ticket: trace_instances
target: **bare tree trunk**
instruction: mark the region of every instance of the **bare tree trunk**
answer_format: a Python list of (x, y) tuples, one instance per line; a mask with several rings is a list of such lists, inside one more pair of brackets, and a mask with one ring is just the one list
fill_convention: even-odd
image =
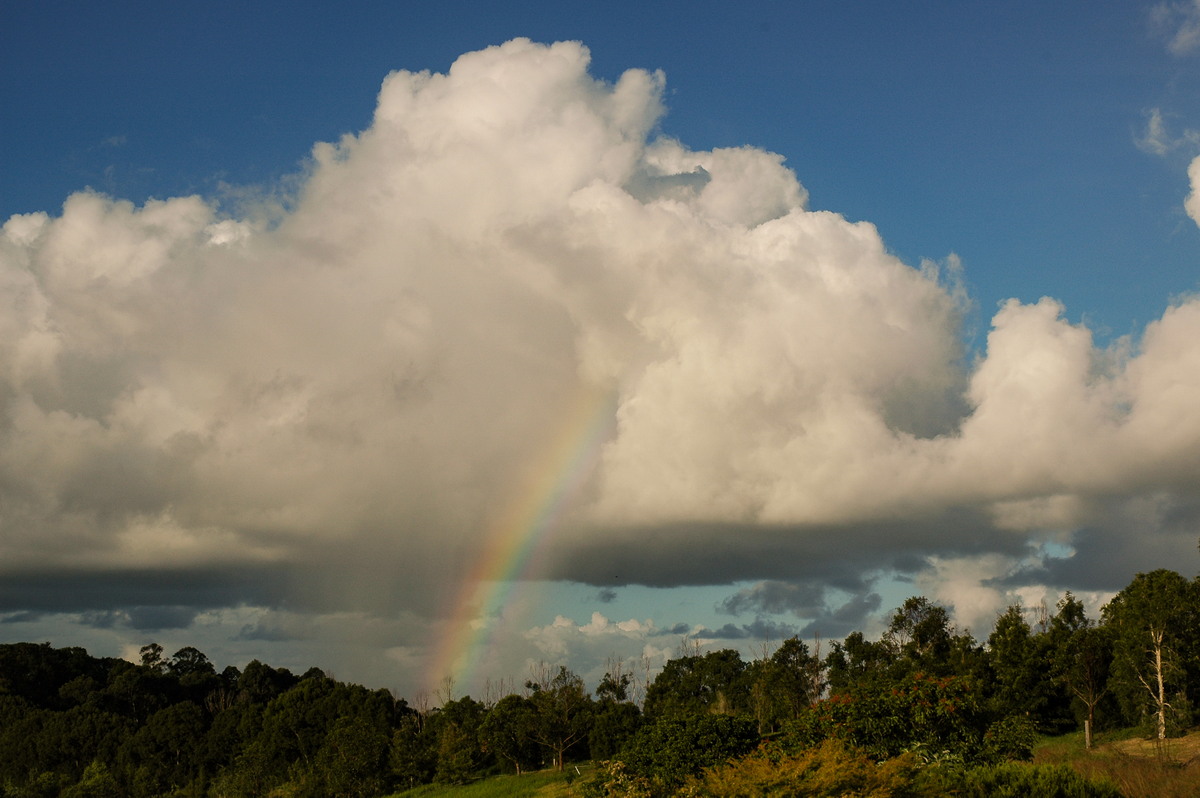
[(1163, 630), (1150, 630), (1154, 646), (1155, 666), (1157, 685), (1157, 735), (1159, 740), (1165, 739), (1166, 733), (1165, 710), (1166, 706), (1162, 654)]

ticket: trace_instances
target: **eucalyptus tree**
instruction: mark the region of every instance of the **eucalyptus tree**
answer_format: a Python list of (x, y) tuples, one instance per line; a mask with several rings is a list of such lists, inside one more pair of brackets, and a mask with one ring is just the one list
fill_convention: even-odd
[(1112, 634), (1114, 656), (1110, 684), (1121, 701), (1129, 720), (1136, 722), (1147, 716), (1153, 717), (1156, 737), (1163, 740), (1174, 717), (1188, 723), (1186, 662), (1193, 656), (1197, 629), (1196, 587), (1174, 571), (1160, 569), (1147, 573), (1140, 573), (1102, 609), (1102, 618)]

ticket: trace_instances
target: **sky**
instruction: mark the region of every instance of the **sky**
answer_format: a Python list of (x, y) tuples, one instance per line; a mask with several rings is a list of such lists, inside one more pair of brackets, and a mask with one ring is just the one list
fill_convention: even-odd
[(570, 666), (592, 687), (615, 662), (644, 679), (679, 651), (733, 647), (755, 657), (793, 634), (826, 647), (855, 629), (877, 635), (905, 596), (927, 595), (981, 640), (1007, 605), (1051, 606), (1069, 589), (1095, 613), (1138, 572), (1163, 567), (1194, 575), (1200, 525), (1200, 3), (1024, 3), (521, 3), (130, 3), (0, 2), (0, 641), (82, 646), (97, 655), (135, 657), (141, 645), (196, 646), (221, 668), (255, 660), (394, 690), (414, 702), (517, 687), (541, 664)]

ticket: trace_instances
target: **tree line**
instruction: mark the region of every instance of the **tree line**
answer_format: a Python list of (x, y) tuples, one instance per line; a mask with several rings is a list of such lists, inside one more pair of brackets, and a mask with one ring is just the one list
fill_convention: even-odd
[[(732, 649), (703, 652), (692, 644), (668, 661), (634, 702), (630, 675), (616, 662), (592, 692), (567, 667), (542, 667), (516, 692), (483, 700), (445, 695), (441, 707), (417, 708), (388, 692), (337, 681), (314, 667), (300, 675), (256, 661), (220, 670), (192, 646), (169, 655), (156, 643), (143, 647), (139, 663), (90, 656), (85, 650), (30, 643), (0, 644), (0, 798), (35, 796), (142, 798), (146, 796), (378, 796), (432, 782), (465, 783), (495, 773), (517, 773), (591, 760), (603, 763), (585, 793), (666, 795), (713, 766), (733, 760), (750, 769), (761, 758), (772, 778), (832, 743), (863, 761), (986, 766), (1030, 756), (1035, 735), (1136, 726), (1155, 738), (1177, 734), (1194, 724), (1200, 691), (1200, 579), (1189, 581), (1172, 570), (1140, 574), (1092, 619), (1069, 592), (1054, 609), (1007, 608), (984, 641), (952, 626), (947, 610), (923, 597), (911, 597), (891, 615), (887, 631), (876, 641), (856, 632), (822, 650), (794, 637), (751, 661)], [(878, 779), (890, 770), (874, 766), (862, 772)]]

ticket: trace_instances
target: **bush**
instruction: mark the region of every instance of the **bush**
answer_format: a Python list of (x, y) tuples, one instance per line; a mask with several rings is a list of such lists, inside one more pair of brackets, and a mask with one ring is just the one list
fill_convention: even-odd
[(616, 758), (634, 775), (648, 779), (666, 789), (677, 787), (688, 777), (699, 773), (703, 769), (749, 753), (759, 742), (756, 725), (750, 718), (721, 715), (698, 715), (665, 718), (638, 730)]
[(1033, 757), (1033, 747), (1037, 739), (1037, 727), (1029, 717), (1019, 715), (1007, 717), (992, 724), (986, 733), (984, 739), (984, 756), (986, 760), (996, 763), (1008, 760), (1030, 761)]
[(818, 747), (793, 756), (781, 754), (778, 750), (767, 747), (737, 761), (707, 770), (702, 777), (692, 780), (684, 791), (697, 795), (716, 795), (734, 798), (757, 796), (808, 796), (812, 798), (840, 798), (844, 796), (870, 796), (874, 798), (898, 798), (930, 794), (923, 792), (918, 784), (920, 773), (916, 759), (910, 754), (876, 764), (866, 753), (849, 747), (831, 738)]

